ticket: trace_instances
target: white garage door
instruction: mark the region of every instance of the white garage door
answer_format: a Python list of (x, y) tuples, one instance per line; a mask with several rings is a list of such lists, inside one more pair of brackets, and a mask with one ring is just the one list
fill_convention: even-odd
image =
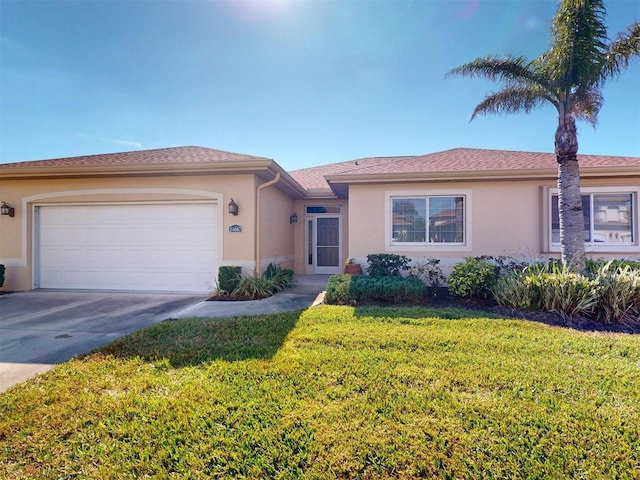
[(219, 247), (220, 226), (216, 204), (208, 203), (170, 204), (82, 205), (42, 206), (37, 208), (36, 253), (36, 288), (88, 289), (105, 289), (155, 291), (208, 292), (214, 289), (220, 255)]

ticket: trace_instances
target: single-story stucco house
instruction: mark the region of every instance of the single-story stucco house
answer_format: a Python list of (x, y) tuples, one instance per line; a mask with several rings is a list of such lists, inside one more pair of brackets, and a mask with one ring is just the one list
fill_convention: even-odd
[[(0, 262), (6, 266), (5, 290), (27, 290), (36, 288), (206, 292), (214, 291), (219, 265), (240, 265), (247, 274), (275, 262), (300, 274), (339, 274), (348, 256), (365, 265), (367, 254), (388, 252), (407, 255), (415, 259), (439, 258), (445, 271), (465, 257), (484, 255), (542, 258), (557, 256), (560, 249), (556, 178), (557, 168), (554, 154), (458, 148), (426, 155), (359, 159), (288, 172), (271, 159), (198, 147), (181, 147), (25, 162), (0, 165), (0, 200), (14, 209), (0, 216)], [(580, 155), (587, 253), (596, 257), (640, 258), (640, 158)]]

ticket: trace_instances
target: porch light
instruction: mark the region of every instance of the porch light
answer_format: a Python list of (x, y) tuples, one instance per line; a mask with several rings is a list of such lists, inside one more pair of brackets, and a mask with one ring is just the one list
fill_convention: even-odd
[(15, 208), (13, 207), (9, 204), (3, 201), (0, 210), (1, 215), (7, 215), (11, 217), (14, 217), (15, 213)]
[(294, 213), (290, 215), (290, 224), (297, 223), (298, 220), (297, 213), (294, 212)]
[(228, 206), (228, 210), (230, 214), (234, 215), (238, 215), (239, 207), (238, 209), (238, 205), (231, 197), (231, 200)]

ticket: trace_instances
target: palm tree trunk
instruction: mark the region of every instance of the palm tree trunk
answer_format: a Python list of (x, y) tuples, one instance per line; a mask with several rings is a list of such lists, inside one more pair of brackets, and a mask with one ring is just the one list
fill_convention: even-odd
[(558, 126), (555, 137), (555, 151), (558, 164), (558, 182), (561, 252), (562, 260), (573, 271), (583, 273), (585, 268), (585, 255), (584, 216), (582, 208), (579, 167), (577, 156), (578, 147), (576, 127), (573, 118), (568, 118)]

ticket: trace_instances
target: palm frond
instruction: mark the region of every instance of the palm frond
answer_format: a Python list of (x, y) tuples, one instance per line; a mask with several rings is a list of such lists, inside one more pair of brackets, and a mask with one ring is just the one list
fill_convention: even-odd
[(618, 35), (616, 41), (609, 43), (605, 25), (606, 11), (603, 0), (560, 0), (558, 9), (552, 23), (550, 48), (531, 62), (520, 56), (508, 55), (500, 58), (492, 56), (481, 57), (449, 71), (447, 76), (483, 77), (503, 84), (499, 91), (488, 95), (474, 110), (471, 120), (480, 114), (528, 112), (547, 101), (554, 105), (559, 114), (559, 121), (566, 122), (567, 116), (588, 121), (595, 126), (603, 101), (601, 90), (605, 80), (624, 71), (633, 56), (640, 56), (640, 24), (636, 21), (625, 33)]
[(471, 118), (472, 121), (478, 114), (489, 114), (494, 113), (501, 114), (506, 113), (529, 112), (533, 109), (542, 105), (546, 102), (551, 102), (557, 109), (557, 102), (555, 98), (550, 97), (546, 91), (540, 88), (533, 88), (510, 86), (506, 86), (497, 92), (490, 94), (479, 104), (475, 108)]
[(619, 33), (615, 41), (610, 44), (605, 61), (605, 72), (609, 77), (619, 75), (622, 71), (626, 69), (629, 63), (632, 58), (640, 56), (640, 23), (636, 22), (630, 26), (626, 32)]
[(490, 55), (485, 57), (481, 57), (467, 63), (451, 70), (447, 73), (446, 77), (457, 75), (468, 77), (481, 77), (493, 80), (503, 81), (513, 83), (540, 83), (541, 79), (533, 68), (531, 63), (521, 56), (517, 57), (509, 55), (502, 57), (495, 57)]
[(572, 96), (572, 104), (570, 108), (570, 112), (575, 118), (589, 122), (595, 129), (597, 122), (597, 116), (603, 104), (603, 97), (602, 93), (599, 89), (594, 87), (588, 90), (577, 89)]
[(554, 83), (563, 85), (563, 90), (569, 91), (575, 86), (587, 84), (596, 84), (600, 82), (602, 74), (602, 66), (608, 50), (606, 28), (605, 23), (606, 11), (602, 0), (563, 0), (560, 4), (552, 23), (551, 47), (546, 56), (546, 69)]

